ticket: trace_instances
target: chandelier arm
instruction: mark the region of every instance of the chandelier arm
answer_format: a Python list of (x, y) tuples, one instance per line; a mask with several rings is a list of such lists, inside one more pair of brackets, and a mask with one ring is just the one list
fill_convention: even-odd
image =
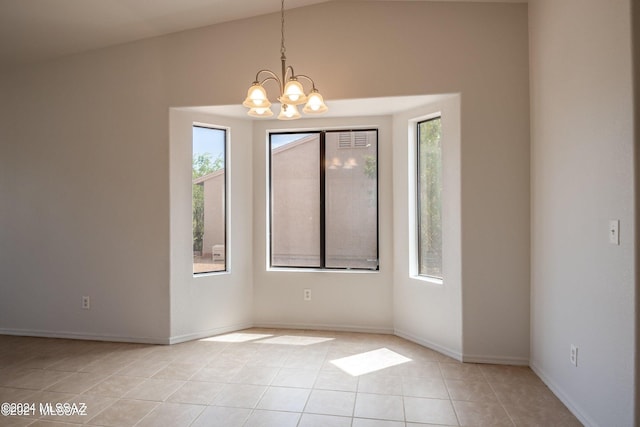
[(298, 78), (304, 78), (311, 82), (312, 86), (312, 90), (316, 90), (315, 83), (311, 77), (304, 75), (300, 74), (293, 77)]
[[(255, 83), (256, 83), (260, 82), (260, 74), (264, 73), (268, 74), (273, 78), (277, 79), (278, 81), (280, 80), (276, 74), (272, 71), (268, 69), (262, 69), (256, 73)], [(261, 82), (268, 80), (266, 79)]]
[[(265, 83), (269, 81), (273, 81), (277, 83), (280, 88), (282, 88), (282, 84), (279, 78), (272, 72), (269, 73), (273, 75), (268, 77), (267, 77), (260, 82), (260, 85), (264, 85)], [(279, 91), (282, 92), (282, 91), (283, 90)]]
[[(324, 113), (327, 108), (316, 88), (314, 80), (305, 75), (296, 75), (292, 66), (287, 66), (286, 61), (285, 32), (285, 13), (284, 0), (281, 0), (281, 71), (280, 76), (268, 69), (262, 69), (256, 73), (255, 81), (248, 91), (247, 98), (242, 104), (250, 109), (248, 115), (256, 117), (266, 117), (274, 115), (268, 107), (272, 105), (267, 98), (266, 89), (262, 86), (269, 81), (275, 81), (280, 86), (280, 95), (277, 100), (281, 103), (281, 113), (277, 119), (285, 120), (298, 119), (300, 115), (297, 110), (297, 105), (308, 102), (303, 111), (307, 113)], [(297, 78), (304, 78), (312, 84), (312, 94), (306, 95), (303, 87)], [(285, 87), (289, 93), (285, 95)]]

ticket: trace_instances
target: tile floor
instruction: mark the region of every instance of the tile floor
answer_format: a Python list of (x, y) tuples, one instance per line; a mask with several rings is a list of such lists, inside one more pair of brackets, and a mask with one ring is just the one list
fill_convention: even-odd
[[(449, 426), (581, 426), (578, 421), (529, 368), (522, 367), (464, 364), (395, 336), (318, 331), (273, 330), (257, 328), (181, 344), (166, 346), (4, 336), (0, 336), (0, 402), (28, 403), (25, 416), (0, 416), (0, 426), (57, 426), (85, 424), (95, 426), (166, 426), (381, 427), (444, 425)], [(75, 413), (64, 416), (64, 408)], [(61, 415), (54, 413), (59, 406)]]

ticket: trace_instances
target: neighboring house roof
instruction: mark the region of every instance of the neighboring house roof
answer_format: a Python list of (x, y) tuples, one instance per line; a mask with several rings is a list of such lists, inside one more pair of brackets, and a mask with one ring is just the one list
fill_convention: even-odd
[(280, 153), (294, 148), (299, 146), (317, 139), (317, 134), (312, 134), (281, 146), (276, 148), (272, 152), (273, 155), (276, 155)]
[(197, 178), (193, 179), (192, 183), (195, 185), (203, 185), (205, 181), (212, 179), (223, 174), (224, 174), (224, 168), (218, 170), (202, 176)]

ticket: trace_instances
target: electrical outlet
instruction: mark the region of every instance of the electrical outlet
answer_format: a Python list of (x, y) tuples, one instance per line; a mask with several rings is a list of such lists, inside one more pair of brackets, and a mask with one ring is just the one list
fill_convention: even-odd
[(90, 309), (90, 297), (88, 296), (83, 296), (82, 299), (82, 309)]
[(311, 289), (304, 289), (303, 295), (304, 301), (311, 301)]
[(572, 344), (570, 350), (570, 361), (576, 368), (578, 365), (578, 347)]
[(609, 242), (614, 245), (620, 245), (620, 241), (619, 232), (620, 221), (618, 220), (610, 220), (609, 223)]

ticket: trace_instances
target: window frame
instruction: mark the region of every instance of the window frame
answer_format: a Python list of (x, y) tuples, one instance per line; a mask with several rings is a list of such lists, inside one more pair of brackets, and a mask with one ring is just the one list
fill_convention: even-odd
[[(224, 269), (215, 271), (197, 272), (193, 271), (193, 256), (191, 269), (193, 278), (207, 277), (213, 275), (227, 274), (230, 272), (229, 251), (229, 199), (229, 150), (230, 128), (201, 122), (193, 122), (191, 127), (192, 131), (191, 146), (191, 159), (193, 159), (193, 134), (194, 128), (200, 128), (220, 131), (224, 132), (223, 154), (224, 168), (223, 179), (224, 199), (224, 208), (222, 211), (224, 215)], [(194, 196), (192, 183), (191, 194), (191, 198), (192, 204)], [(191, 240), (193, 247), (193, 231), (192, 227)], [(193, 218), (193, 209), (191, 213), (191, 218)], [(194, 169), (191, 167), (191, 171)]]
[[(440, 270), (441, 268), (441, 277), (430, 274), (423, 273), (421, 270), (422, 249), (421, 238), (422, 223), (421, 218), (421, 201), (420, 168), (421, 164), (420, 135), (421, 133), (420, 128), (422, 124), (436, 120), (440, 120), (441, 131), (442, 129), (442, 114), (437, 114), (415, 121), (415, 153), (416, 157), (415, 164), (416, 171), (415, 176), (415, 185), (416, 191), (415, 195), (416, 223), (416, 252), (417, 256), (416, 263), (416, 276), (421, 279), (440, 284), (444, 282), (444, 273), (443, 268), (444, 264), (442, 256), (444, 252), (443, 249), (443, 238), (442, 238), (440, 251), (441, 255)], [(442, 235), (443, 229), (443, 201), (441, 197), (440, 206), (440, 218), (441, 216), (440, 229)], [(442, 136), (441, 134), (440, 145), (441, 164), (443, 155), (442, 142)], [(443, 177), (441, 165), (441, 186)], [(445, 190), (442, 187), (442, 192)]]
[[(380, 271), (380, 206), (379, 159), (379, 129), (375, 127), (356, 128), (348, 127), (342, 128), (299, 130), (292, 131), (286, 130), (280, 131), (276, 130), (268, 131), (267, 136), (267, 205), (268, 227), (267, 235), (268, 243), (267, 265), (269, 270), (288, 271), (325, 271), (375, 273)], [(326, 146), (326, 134), (339, 132), (375, 132), (376, 140), (375, 154), (376, 158), (376, 172), (375, 176), (376, 182), (376, 223), (375, 227), (376, 233), (376, 268), (346, 267), (326, 267)], [(319, 216), (320, 226), (319, 247), (320, 259), (319, 266), (290, 266), (274, 265), (273, 260), (273, 224), (273, 176), (272, 135), (286, 135), (290, 134), (319, 134), (319, 182), (320, 208)], [(355, 148), (352, 142), (351, 148)]]

